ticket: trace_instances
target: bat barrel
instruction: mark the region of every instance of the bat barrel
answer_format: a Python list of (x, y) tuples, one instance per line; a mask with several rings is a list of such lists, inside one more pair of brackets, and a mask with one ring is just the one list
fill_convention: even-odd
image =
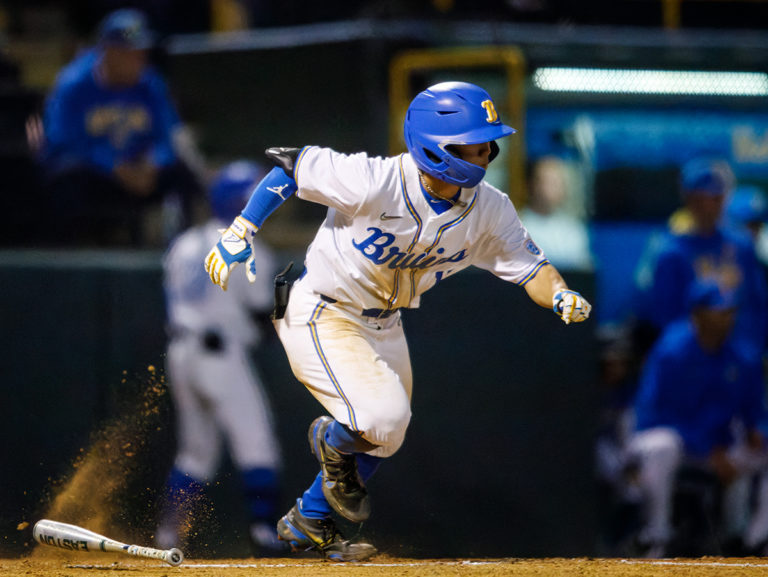
[(33, 535), (36, 541), (42, 544), (74, 551), (123, 553), (145, 558), (158, 559), (174, 566), (181, 564), (184, 558), (183, 554), (180, 550), (175, 548), (164, 550), (122, 543), (78, 526), (42, 519), (33, 526)]

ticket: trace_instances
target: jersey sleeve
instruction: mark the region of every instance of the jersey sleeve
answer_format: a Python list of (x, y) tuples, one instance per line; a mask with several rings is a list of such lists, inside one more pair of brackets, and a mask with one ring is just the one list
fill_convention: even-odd
[(45, 144), (43, 159), (55, 170), (85, 163), (95, 165), (106, 171), (111, 170), (113, 162), (109, 154), (101, 154), (89, 145), (90, 140), (86, 132), (84, 107), (87, 99), (80, 84), (64, 78), (48, 97), (44, 110)]
[(670, 247), (659, 253), (653, 271), (652, 283), (648, 295), (648, 302), (650, 309), (646, 314), (655, 326), (661, 328), (674, 321), (684, 318), (687, 312), (686, 299), (688, 288), (694, 279), (692, 270), (678, 252)]
[[(550, 264), (543, 252), (534, 241), (522, 223), (513, 205), (506, 195), (499, 193), (498, 202), (491, 213), (488, 225), (488, 230), (473, 263), (478, 267), (491, 272), (500, 278), (524, 286), (544, 265)], [(489, 193), (492, 191), (481, 191), (480, 193)]]
[(298, 186), (297, 197), (331, 207), (348, 216), (354, 216), (364, 204), (372, 187), (375, 177), (371, 159), (364, 153), (349, 155), (339, 153), (327, 148), (313, 147), (306, 147), (299, 156), (294, 171), (295, 178)]

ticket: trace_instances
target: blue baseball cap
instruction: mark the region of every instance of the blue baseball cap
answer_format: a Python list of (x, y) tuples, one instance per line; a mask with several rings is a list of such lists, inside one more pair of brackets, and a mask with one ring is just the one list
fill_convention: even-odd
[(733, 173), (726, 162), (712, 159), (695, 159), (685, 164), (681, 171), (681, 189), (684, 195), (692, 193), (714, 195), (725, 195), (732, 189), (734, 182)]
[(135, 9), (121, 9), (110, 13), (104, 19), (99, 27), (98, 40), (100, 45), (116, 46), (139, 50), (150, 48), (154, 42), (154, 34), (150, 31), (145, 13)]
[(689, 309), (693, 310), (702, 308), (710, 310), (726, 310), (736, 308), (736, 302), (734, 293), (723, 289), (713, 280), (698, 280), (692, 284), (688, 293), (688, 301)]

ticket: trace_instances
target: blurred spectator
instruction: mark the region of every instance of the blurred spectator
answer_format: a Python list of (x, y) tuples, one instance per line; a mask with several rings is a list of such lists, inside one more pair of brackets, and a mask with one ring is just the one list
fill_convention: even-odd
[(757, 240), (765, 222), (768, 218), (768, 202), (763, 191), (759, 187), (750, 185), (742, 185), (735, 188), (729, 197), (725, 212), (725, 220), (728, 225), (748, 233), (753, 240)]
[[(727, 504), (744, 504), (738, 481), (766, 467), (763, 437), (756, 426), (766, 417), (761, 361), (743, 349), (732, 337), (737, 308), (733, 292), (725, 292), (714, 281), (694, 282), (688, 289), (686, 304), (691, 312), (688, 318), (669, 324), (654, 345), (642, 369), (634, 408), (636, 425), (628, 447), (629, 458), (637, 463), (636, 482), (643, 500), (642, 527), (637, 537), (638, 552), (650, 557), (666, 556), (673, 538), (673, 498), (677, 475), (683, 467), (711, 473), (725, 490), (722, 522), (725, 538), (741, 528), (740, 507)], [(733, 424), (736, 419), (746, 432), (741, 443), (734, 433)], [(767, 527), (751, 528), (756, 534), (768, 534)]]
[(173, 242), (164, 259), (164, 277), (170, 338), (167, 354), (167, 374), (175, 410), (178, 452), (166, 486), (166, 502), (156, 533), (157, 543), (164, 548), (183, 546), (190, 532), (202, 526), (199, 516), (203, 511), (200, 501), (206, 487), (215, 476), (220, 465), (225, 441), (239, 476), (247, 504), (251, 538), (257, 554), (270, 553), (277, 545), (276, 527), (279, 472), (281, 461), (268, 401), (260, 376), (252, 361), (252, 352), (264, 336), (262, 329), (272, 332), (269, 315), (273, 301), (272, 273), (275, 267), (272, 252), (257, 238), (254, 248), (258, 275), (256, 284), (249, 283), (244, 275), (233, 276), (226, 294), (210, 282), (202, 264), (209, 249), (220, 238), (220, 231), (238, 214), (247, 200), (252, 187), (265, 173), (258, 165), (245, 161), (236, 161), (224, 167), (212, 183), (209, 194), (213, 217), (205, 223), (188, 229)]
[(584, 221), (569, 210), (568, 203), (572, 184), (569, 179), (568, 168), (562, 159), (551, 156), (539, 158), (532, 166), (529, 177), (529, 192), (527, 204), (520, 212), (521, 220), (531, 235), (540, 246), (552, 264), (559, 268), (572, 269), (589, 269), (592, 265), (587, 227)]
[(723, 225), (722, 220), (725, 199), (733, 188), (734, 178), (727, 163), (710, 159), (696, 159), (686, 164), (681, 171), (681, 193), (690, 224), (666, 231), (660, 239), (653, 239), (654, 247), (638, 272), (637, 314), (639, 331), (645, 335), (641, 349), (647, 349), (659, 333), (671, 322), (685, 318), (687, 313), (686, 296), (695, 281), (712, 280), (723, 289), (734, 293), (739, 310), (733, 335), (758, 356), (765, 350), (768, 325), (768, 293), (765, 279), (753, 245), (747, 237)]
[[(185, 133), (164, 81), (148, 61), (148, 50), (154, 41), (145, 16), (137, 10), (123, 9), (109, 14), (99, 26), (97, 45), (80, 55), (60, 72), (55, 85), (47, 99), (43, 120), (44, 134), (39, 144), (50, 213), (49, 231), (55, 242), (140, 245), (167, 241), (170, 235), (186, 226), (191, 219), (193, 198), (202, 192), (197, 178), (180, 156), (180, 144)], [(158, 234), (150, 220), (153, 210), (163, 216), (167, 230)]]
[(768, 227), (764, 226), (768, 219), (768, 199), (762, 188), (752, 185), (743, 185), (737, 187), (732, 193), (728, 201), (725, 212), (725, 220), (728, 225), (747, 233), (755, 244), (758, 257), (764, 265), (768, 267)]

